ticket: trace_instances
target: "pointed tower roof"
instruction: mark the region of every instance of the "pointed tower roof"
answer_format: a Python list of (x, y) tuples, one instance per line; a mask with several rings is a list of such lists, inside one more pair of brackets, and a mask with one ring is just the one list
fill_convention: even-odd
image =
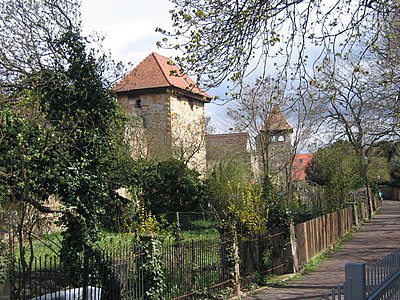
[(182, 74), (177, 65), (168, 58), (153, 52), (148, 56), (121, 80), (115, 85), (114, 90), (116, 93), (141, 92), (148, 90), (155, 90), (162, 89), (177, 90), (197, 99), (206, 102), (210, 101), (211, 97), (204, 91), (191, 79), (186, 74)]
[(265, 120), (264, 128), (262, 128), (266, 131), (293, 131), (293, 129), (288, 123), (280, 108), (277, 104), (275, 104), (266, 121)]

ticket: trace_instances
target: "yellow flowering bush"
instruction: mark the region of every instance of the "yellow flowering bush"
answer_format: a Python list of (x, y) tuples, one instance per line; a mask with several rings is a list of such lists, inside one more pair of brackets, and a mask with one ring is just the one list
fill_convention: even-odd
[(240, 227), (247, 232), (254, 233), (265, 232), (267, 229), (269, 207), (266, 201), (262, 197), (262, 188), (249, 182), (250, 183), (243, 184), (239, 183), (233, 184), (228, 180), (228, 197), (227, 214), (233, 215)]
[(146, 210), (143, 205), (141, 205), (138, 210), (139, 230), (139, 232), (143, 233), (146, 232), (156, 232), (158, 228), (156, 218), (152, 215), (151, 211), (146, 211)]

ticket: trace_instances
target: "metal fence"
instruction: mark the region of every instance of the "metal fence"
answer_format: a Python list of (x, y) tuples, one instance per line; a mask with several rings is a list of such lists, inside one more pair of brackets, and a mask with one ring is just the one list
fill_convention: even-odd
[(370, 265), (366, 265), (366, 294), (368, 298), (377, 299), (387, 299), (382, 297), (380, 295), (388, 292), (385, 290), (390, 290), (390, 294), (394, 297), (393, 291), (394, 291), (393, 287), (397, 285), (397, 298), (394, 299), (400, 299), (400, 291), (399, 287), (400, 281), (400, 249), (399, 249), (374, 264)]
[(400, 248), (389, 255), (378, 261), (372, 264), (360, 263), (351, 263), (346, 265), (346, 280), (345, 284), (346, 288), (346, 300), (370, 300), (391, 299), (395, 300), (400, 299)]
[[(49, 295), (44, 299), (51, 300), (55, 299), (55, 293), (82, 293), (86, 296), (90, 294), (96, 297), (101, 293), (101, 299), (145, 299), (146, 284), (142, 267), (145, 263), (146, 257), (144, 249), (133, 243), (117, 249), (112, 247), (103, 254), (103, 261), (90, 256), (86, 256), (82, 271), (86, 279), (78, 287), (70, 277), (71, 271), (61, 262), (59, 257), (40, 257), (33, 259), (31, 268), (23, 268), (20, 261), (15, 261), (14, 270), (12, 278), (12, 299), (24, 300), (33, 298), (43, 295)], [(234, 283), (232, 276), (232, 269), (228, 269), (232, 259), (230, 251), (232, 241), (224, 241), (217, 237), (213, 239), (184, 241), (165, 241), (160, 248), (162, 260), (163, 273), (165, 277), (166, 289), (165, 299), (205, 299), (221, 295), (221, 300)], [(281, 274), (292, 270), (292, 249), (288, 232), (275, 229), (267, 234), (242, 238), (239, 242), (239, 250), (240, 272), (242, 279), (246, 280), (253, 275)], [(314, 227), (306, 234), (313, 244), (316, 240), (329, 241), (328, 237), (339, 235), (345, 233), (351, 219), (351, 212), (344, 217), (346, 209), (329, 217), (330, 222), (320, 222), (318, 227), (327, 237), (318, 234)], [(204, 215), (199, 218), (188, 218), (193, 225), (206, 227), (213, 222)], [(304, 243), (304, 248), (317, 248)], [(300, 235), (296, 235), (299, 245), (303, 247), (300, 241)], [(347, 225), (343, 227), (338, 224)], [(70, 287), (77, 287), (77, 290)], [(36, 298), (40, 300), (45, 298)]]
[[(143, 271), (146, 255), (143, 247), (134, 244), (105, 253), (103, 258), (100, 262), (95, 256), (85, 256), (81, 271), (82, 277), (77, 286), (77, 281), (71, 275), (75, 273), (61, 262), (59, 256), (49, 256), (33, 258), (31, 268), (24, 268), (21, 260), (15, 260), (14, 269), (11, 280), (11, 299), (21, 300), (30, 299), (40, 300), (44, 299), (49, 300), (60, 299), (61, 295), (67, 299), (113, 299), (145, 299), (145, 277)], [(166, 286), (165, 299), (205, 299), (210, 295), (223, 294), (232, 283), (227, 264), (228, 260), (226, 244), (218, 238), (214, 239), (182, 241), (178, 243), (167, 241), (161, 247), (161, 257)]]
[(165, 271), (165, 281), (167, 285), (165, 299), (205, 299), (212, 294), (222, 293), (225, 288), (231, 285), (230, 275), (228, 267), (226, 242), (222, 242), (219, 238), (208, 240), (196, 240), (184, 241), (168, 245), (163, 245), (162, 249)]
[[(144, 293), (143, 280), (143, 273), (140, 267), (143, 263), (143, 258), (144, 254), (141, 248), (133, 244), (131, 247), (125, 247), (106, 253), (99, 259), (99, 255), (87, 255), (83, 258), (83, 262), (79, 272), (66, 265), (61, 261), (59, 256), (48, 256), (33, 258), (29, 267), (18, 259), (14, 263), (14, 270), (11, 277), (11, 299), (21, 300), (30, 299), (40, 300), (45, 299), (49, 300), (58, 299), (63, 296), (67, 299), (101, 299), (142, 299)], [(78, 288), (70, 288), (77, 285), (79, 282)], [(76, 277), (77, 272), (81, 278)]]
[(290, 245), (290, 241), (289, 232), (278, 228), (272, 230), (267, 234), (262, 234), (243, 239), (239, 243), (239, 255), (241, 259), (240, 268), (240, 275), (245, 278), (249, 276), (258, 275), (281, 274), (291, 272), (292, 268), (292, 255)]

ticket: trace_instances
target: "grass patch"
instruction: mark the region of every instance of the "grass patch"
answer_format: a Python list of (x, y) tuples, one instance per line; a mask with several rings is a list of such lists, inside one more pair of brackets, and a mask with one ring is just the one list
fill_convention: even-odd
[[(100, 240), (95, 244), (107, 253), (116, 253), (120, 251), (124, 251), (136, 242), (138, 239), (136, 235), (131, 233), (112, 233), (114, 232), (103, 231), (100, 235)], [(35, 239), (33, 246), (33, 255), (37, 258), (53, 257), (55, 258), (59, 255), (62, 243), (62, 233), (59, 232), (42, 236), (40, 239)], [(182, 235), (183, 241), (190, 240), (196, 241), (213, 240), (219, 240), (219, 233), (212, 222), (208, 221), (201, 220), (193, 222), (195, 226), (190, 230), (182, 231)], [(31, 253), (29, 244), (25, 244), (25, 257), (26, 261), (30, 261)], [(18, 262), (21, 257), (19, 246), (16, 245), (15, 252), (15, 257)], [(168, 239), (173, 236), (166, 235), (165, 240), (166, 244), (168, 244)]]
[(211, 239), (215, 238), (219, 238), (219, 233), (217, 229), (213, 228), (205, 228), (201, 229), (198, 229), (190, 230), (182, 232), (182, 236), (184, 240), (190, 239), (197, 240)]
[(340, 248), (342, 246), (343, 242), (350, 240), (352, 236), (353, 232), (353, 230), (347, 233), (342, 237), (335, 243), (325, 250), (311, 259), (309, 262), (304, 265), (302, 273), (314, 272), (319, 266), (322, 263), (327, 259), (328, 259), (330, 255)]

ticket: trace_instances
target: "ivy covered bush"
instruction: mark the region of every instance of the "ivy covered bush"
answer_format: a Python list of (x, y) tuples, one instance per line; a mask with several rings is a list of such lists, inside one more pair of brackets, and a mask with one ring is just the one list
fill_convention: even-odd
[(177, 211), (182, 212), (197, 212), (202, 211), (202, 207), (205, 203), (206, 187), (204, 183), (200, 178), (200, 174), (196, 171), (188, 168), (183, 162), (175, 159), (169, 159), (169, 160), (157, 162), (145, 161), (138, 162), (137, 178), (137, 186), (135, 186), (139, 201), (149, 209), (154, 215)]
[(4, 283), (5, 279), (6, 281), (8, 271), (7, 268), (7, 262), (6, 247), (5, 243), (1, 238), (0, 243), (0, 284)]

